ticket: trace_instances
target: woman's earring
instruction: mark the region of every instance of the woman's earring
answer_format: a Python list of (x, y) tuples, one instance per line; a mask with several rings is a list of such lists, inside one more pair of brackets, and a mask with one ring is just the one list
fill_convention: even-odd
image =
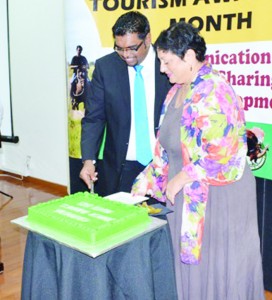
[(190, 71), (192, 71), (192, 64), (190, 67)]

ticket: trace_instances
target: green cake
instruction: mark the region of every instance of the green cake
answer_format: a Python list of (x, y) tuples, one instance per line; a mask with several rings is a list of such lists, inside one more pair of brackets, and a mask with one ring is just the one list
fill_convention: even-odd
[(103, 240), (107, 239), (120, 233), (131, 229), (146, 226), (150, 221), (148, 214), (146, 209), (132, 205), (117, 202), (101, 197), (96, 194), (91, 194), (87, 192), (80, 192), (62, 198), (53, 200), (35, 205), (28, 208), (28, 215), (27, 219), (30, 223), (42, 226), (86, 242), (91, 244), (95, 244)]

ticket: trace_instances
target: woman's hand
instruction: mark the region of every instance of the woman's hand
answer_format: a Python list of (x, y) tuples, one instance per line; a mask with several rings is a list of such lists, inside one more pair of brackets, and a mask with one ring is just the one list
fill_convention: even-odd
[(184, 185), (188, 183), (193, 182), (193, 179), (187, 175), (188, 174), (183, 171), (182, 171), (179, 173), (170, 180), (167, 185), (166, 192), (166, 196), (171, 203), (173, 206), (174, 204), (176, 195), (183, 189)]
[(148, 194), (148, 195), (152, 196), (152, 191), (149, 191), (148, 188), (148, 182), (146, 176), (141, 173), (140, 173), (135, 180), (133, 185), (132, 187), (131, 194), (134, 196), (138, 195), (139, 196), (144, 196)]

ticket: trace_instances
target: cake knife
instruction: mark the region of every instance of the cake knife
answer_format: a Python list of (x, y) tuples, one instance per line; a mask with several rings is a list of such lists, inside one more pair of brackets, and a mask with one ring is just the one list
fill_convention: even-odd
[(90, 186), (90, 193), (93, 194), (94, 192), (94, 183), (95, 182), (91, 181)]

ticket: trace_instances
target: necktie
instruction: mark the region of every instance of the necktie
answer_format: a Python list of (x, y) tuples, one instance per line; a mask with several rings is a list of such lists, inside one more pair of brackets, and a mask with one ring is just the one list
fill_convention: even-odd
[(151, 161), (152, 157), (150, 142), (148, 123), (147, 111), (146, 104), (146, 100), (144, 82), (141, 72), (143, 66), (137, 64), (134, 68), (136, 72), (135, 76), (134, 89), (134, 112), (135, 120), (136, 142), (136, 158), (138, 162), (145, 166)]

